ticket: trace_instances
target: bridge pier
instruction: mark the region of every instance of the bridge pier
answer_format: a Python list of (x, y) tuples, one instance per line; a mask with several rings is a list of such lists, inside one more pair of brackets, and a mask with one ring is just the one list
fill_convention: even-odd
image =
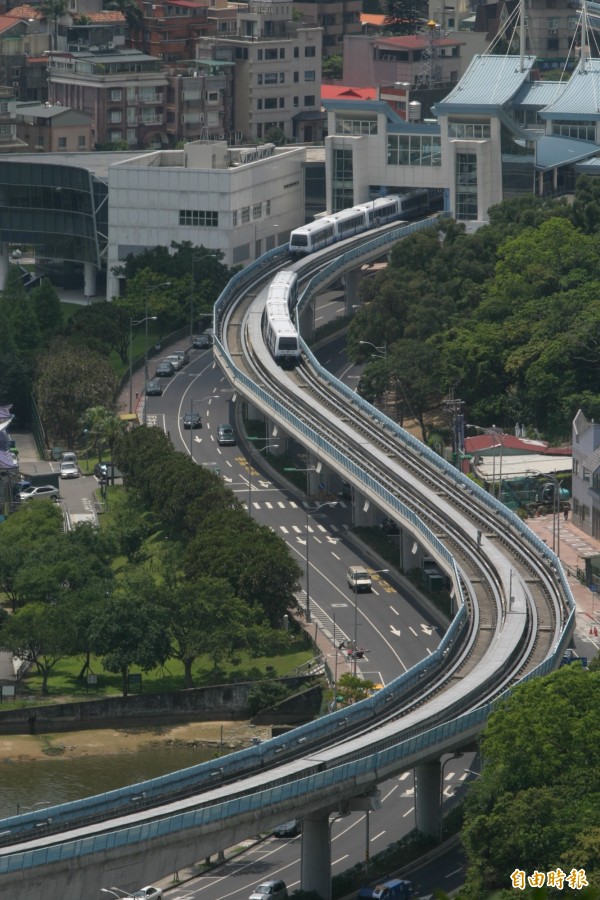
[(330, 825), (329, 821), (330, 807), (303, 816), (301, 855), (301, 886), (303, 891), (314, 891), (325, 900), (331, 900), (331, 864)]
[(359, 267), (346, 272), (344, 276), (345, 290), (345, 314), (348, 316), (352, 314), (353, 307), (359, 304), (359, 287), (361, 279), (361, 273)]
[(436, 760), (415, 766), (415, 801), (416, 823), (417, 830), (425, 834), (432, 835), (438, 838), (440, 822), (440, 788), (441, 768), (440, 761)]

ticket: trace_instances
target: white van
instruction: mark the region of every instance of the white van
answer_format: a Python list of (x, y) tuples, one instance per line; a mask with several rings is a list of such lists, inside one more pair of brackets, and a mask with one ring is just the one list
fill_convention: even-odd
[(187, 349), (179, 349), (172, 351), (172, 356), (176, 356), (180, 358), (182, 366), (187, 364), (189, 360), (189, 355)]
[(347, 571), (347, 581), (350, 588), (355, 592), (370, 592), (372, 589), (372, 585), (371, 576), (364, 566), (360, 565), (350, 565)]

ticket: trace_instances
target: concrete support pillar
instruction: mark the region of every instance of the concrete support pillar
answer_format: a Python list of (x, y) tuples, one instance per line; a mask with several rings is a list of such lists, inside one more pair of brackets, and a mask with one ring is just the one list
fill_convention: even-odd
[(94, 297), (96, 293), (96, 281), (97, 269), (95, 265), (89, 262), (84, 262), (84, 293), (85, 297)]
[(538, 174), (538, 196), (542, 197), (544, 193), (543, 184), (543, 172), (540, 171)]
[(0, 244), (0, 290), (4, 289), (6, 279), (8, 272), (9, 261), (8, 244)]
[(558, 183), (558, 169), (556, 166), (552, 171), (552, 175), (553, 191), (555, 192), (557, 191)]
[(359, 286), (361, 278), (360, 269), (354, 269), (347, 272), (344, 277), (345, 285), (345, 314), (348, 316), (352, 314), (353, 307), (359, 304)]
[(441, 770), (439, 761), (435, 761), (416, 766), (415, 771), (416, 817), (416, 827), (420, 832), (438, 837), (440, 822), (440, 784)]
[(306, 891), (314, 891), (325, 900), (331, 900), (331, 862), (329, 810), (309, 814), (303, 818), (301, 854), (301, 890)]
[(324, 475), (322, 463), (315, 457), (307, 452), (307, 469), (306, 476), (307, 480), (306, 485), (307, 496), (315, 500), (319, 500), (320, 489), (320, 485), (324, 483)]
[(370, 526), (372, 523), (372, 509), (371, 502), (355, 488), (353, 492), (353, 527), (364, 526)]
[(310, 342), (314, 338), (315, 324), (315, 309), (316, 297), (313, 297), (303, 308), (299, 318), (299, 330), (302, 337), (306, 342)]

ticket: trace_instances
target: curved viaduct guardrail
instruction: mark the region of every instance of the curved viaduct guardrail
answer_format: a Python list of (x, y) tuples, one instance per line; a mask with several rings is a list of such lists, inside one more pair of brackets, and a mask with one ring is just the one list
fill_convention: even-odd
[[(401, 766), (407, 768), (427, 753), (439, 752), (478, 733), (497, 703), (498, 699), (400, 743), (390, 738), (389, 746), (370, 754), (366, 748), (360, 758), (291, 782), (192, 811), (172, 814), (141, 826), (130, 825), (119, 830), (22, 852), (0, 851), (0, 876), (125, 847), (134, 847), (150, 840), (199, 828), (214, 836), (228, 821), (249, 819), (255, 824), (257, 816), (271, 814), (279, 818), (287, 806), (309, 803), (311, 798), (353, 794), (382, 780)], [(392, 697), (416, 684), (427, 668), (443, 666), (445, 654), (463, 627), (467, 616), (463, 603), (437, 650), (373, 697), (308, 724), (268, 742), (198, 766), (105, 794), (0, 821), (0, 832), (18, 840), (26, 832), (51, 818), (65, 822), (128, 806), (137, 797), (163, 797), (180, 791), (188, 784), (199, 791), (214, 786), (215, 778), (236, 778), (282, 757), (294, 746), (309, 750), (335, 735), (341, 720), (350, 718), (357, 726), (384, 712)], [(467, 487), (475, 499), (505, 519), (507, 527), (519, 531), (524, 541), (555, 570), (570, 609), (569, 619), (551, 654), (523, 680), (552, 671), (566, 648), (573, 625), (575, 610), (568, 583), (557, 558), (516, 516), (433, 453), (331, 376), (305, 347), (305, 352), (325, 380), (330, 380), (350, 401), (363, 407), (387, 429), (428, 458), (430, 463)], [(437, 542), (436, 550), (455, 569), (452, 555), (431, 533), (427, 533), (419, 519), (365, 473), (320, 439), (298, 420), (292, 423), (288, 412), (235, 367), (217, 336), (215, 341), (218, 358), (234, 385), (258, 405), (266, 407), (314, 447), (341, 467), (349, 463), (348, 473), (392, 506), (411, 523), (426, 543)], [(215, 327), (238, 290), (259, 271), (285, 259), (285, 251), (275, 249), (233, 278), (215, 306)], [(316, 276), (308, 291), (361, 257), (360, 248), (332, 264), (330, 272)], [(365, 242), (367, 252), (385, 247), (416, 228), (410, 226)]]

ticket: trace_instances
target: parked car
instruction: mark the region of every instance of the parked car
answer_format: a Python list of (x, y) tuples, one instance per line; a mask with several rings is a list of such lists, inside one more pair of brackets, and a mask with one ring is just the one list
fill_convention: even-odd
[(213, 343), (211, 335), (204, 333), (194, 337), (192, 342), (192, 346), (196, 349), (206, 349), (211, 347)]
[(300, 834), (302, 824), (301, 819), (296, 818), (280, 824), (273, 829), (273, 835), (278, 838), (283, 838), (294, 837)]
[(183, 366), (183, 358), (174, 353), (166, 357), (162, 362), (170, 362), (172, 365), (175, 371), (179, 371)]
[(219, 424), (217, 432), (217, 441), (219, 445), (235, 445), (235, 435), (232, 426), (228, 424)]
[[(152, 900), (158, 900), (163, 897), (163, 892), (160, 888), (152, 886), (147, 886), (138, 890), (131, 894), (131, 898), (135, 900)], [(123, 899), (127, 900), (127, 898)]]
[(61, 456), (61, 462), (69, 462), (77, 464), (77, 456), (75, 452), (71, 451), (64, 451)]
[(169, 358), (173, 356), (177, 357), (181, 362), (181, 366), (186, 365), (189, 361), (189, 355), (187, 349), (178, 349), (173, 351)]
[(155, 373), (156, 377), (169, 377), (175, 374), (175, 369), (172, 363), (168, 361), (163, 360), (157, 365)]
[(202, 428), (202, 422), (201, 415), (196, 412), (186, 412), (183, 416), (183, 425), (184, 429), (197, 428)]
[(162, 386), (160, 382), (156, 380), (151, 380), (146, 383), (145, 392), (147, 396), (161, 396), (163, 392)]
[(59, 475), (61, 479), (78, 478), (80, 474), (78, 465), (74, 462), (61, 462)]
[(285, 900), (289, 895), (284, 881), (273, 879), (260, 883), (250, 896), (249, 900)]
[(40, 499), (49, 498), (53, 499), (59, 497), (59, 489), (51, 485), (32, 485), (19, 492), (19, 497), (22, 502), (33, 498)]

